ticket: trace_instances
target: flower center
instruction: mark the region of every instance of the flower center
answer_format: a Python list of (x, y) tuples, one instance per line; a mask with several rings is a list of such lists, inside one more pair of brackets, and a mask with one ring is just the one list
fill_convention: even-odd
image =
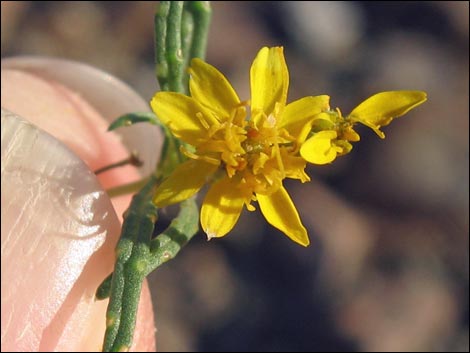
[[(207, 162), (217, 164), (225, 171), (227, 176), (240, 185), (250, 188), (254, 193), (268, 194), (274, 192), (282, 185), (282, 181), (286, 176), (286, 161), (289, 165), (290, 159), (297, 158), (292, 154), (297, 153), (292, 146), (294, 140), (276, 126), (276, 117), (272, 114), (268, 116), (261, 114), (257, 116), (247, 116), (245, 105), (234, 110), (231, 116), (227, 121), (208, 127), (208, 137), (204, 142), (197, 146), (194, 153), (183, 151), (188, 157), (195, 159), (201, 159)], [(304, 164), (302, 164), (300, 173), (303, 173)]]

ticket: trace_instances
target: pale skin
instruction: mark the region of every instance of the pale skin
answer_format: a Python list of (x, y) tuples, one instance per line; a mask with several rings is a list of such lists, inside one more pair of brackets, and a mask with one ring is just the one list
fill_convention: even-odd
[[(138, 179), (138, 172), (131, 166), (107, 172), (95, 179), (91, 171), (124, 158), (130, 155), (116, 136), (106, 131), (108, 123), (80, 97), (59, 84), (44, 80), (34, 75), (14, 70), (4, 70), (2, 74), (2, 107), (19, 115), (46, 131), (61, 142), (46, 135), (43, 143), (58, 147), (44, 154), (47, 159), (43, 164), (40, 159), (42, 133), (38, 134), (37, 145), (25, 155), (21, 165), (12, 167), (11, 173), (20, 171), (20, 178), (12, 178), (7, 166), (16, 161), (4, 150), (4, 137), (2, 133), (2, 311), (1, 343), (2, 351), (96, 351), (101, 348), (105, 327), (105, 316), (107, 301), (95, 301), (93, 294), (99, 284), (112, 270), (114, 258), (114, 247), (119, 236), (121, 216), (129, 204), (130, 195), (110, 200), (103, 189)], [(131, 351), (155, 351), (155, 329), (150, 294), (145, 282), (138, 313), (137, 328)], [(21, 204), (21, 196), (34, 195)], [(39, 187), (28, 188), (37, 178)], [(72, 174), (66, 174), (69, 166), (76, 168)], [(32, 207), (28, 202), (37, 202)], [(31, 138), (23, 143), (31, 143)], [(87, 178), (77, 178), (84, 174)], [(48, 183), (55, 183), (52, 188)]]

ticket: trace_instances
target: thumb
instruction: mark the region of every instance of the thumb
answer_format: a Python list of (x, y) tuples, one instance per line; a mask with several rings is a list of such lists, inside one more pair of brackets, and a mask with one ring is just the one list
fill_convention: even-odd
[[(29, 123), (2, 110), (2, 208), (2, 289), (2, 350), (21, 351), (95, 351), (101, 348), (105, 327), (105, 314), (107, 301), (97, 302), (94, 298), (94, 293), (98, 285), (112, 270), (114, 248), (120, 231), (120, 224), (110, 200), (87, 165), (59, 141)], [(2, 92), (2, 106), (6, 105), (13, 110), (25, 101), (15, 101), (15, 90), (28, 94), (39, 102), (48, 101), (47, 109), (36, 109), (29, 103), (30, 115), (39, 120), (47, 120), (51, 111), (66, 111), (61, 121), (55, 121), (56, 126), (62, 124), (64, 132), (74, 122), (90, 118), (90, 114), (82, 116), (86, 103), (79, 100), (71, 104), (67, 88), (51, 100), (48, 90), (32, 91), (36, 77), (23, 77), (13, 86), (3, 79), (7, 76), (2, 74), (2, 86), (8, 86), (8, 92), (13, 98), (5, 100)], [(152, 350), (155, 346), (153, 315), (148, 289), (145, 284), (140, 306), (134, 350)], [(93, 129), (94, 124), (88, 124), (86, 131), (95, 137), (93, 143), (105, 143)], [(103, 160), (94, 160), (105, 164), (115, 160), (112, 153), (107, 153)], [(116, 151), (124, 151), (120, 145), (114, 145)], [(80, 154), (80, 145), (75, 145), (75, 152)], [(113, 149), (107, 140), (107, 148)], [(81, 133), (76, 129), (77, 137)]]

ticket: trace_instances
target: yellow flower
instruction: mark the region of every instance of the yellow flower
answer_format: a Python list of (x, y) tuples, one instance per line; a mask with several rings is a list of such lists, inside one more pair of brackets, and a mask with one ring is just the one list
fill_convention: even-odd
[(294, 241), (304, 246), (309, 244), (307, 232), (300, 219), (297, 211), (282, 182), (286, 178), (298, 179), (302, 182), (310, 181), (304, 170), (306, 162), (299, 154), (300, 147), (309, 135), (316, 115), (329, 109), (329, 96), (311, 96), (286, 104), (289, 78), (282, 47), (263, 48), (257, 54), (250, 71), (251, 101), (241, 101), (227, 79), (214, 67), (198, 59), (192, 59), (190, 70), (190, 96), (172, 92), (159, 92), (152, 99), (151, 106), (162, 122), (167, 125), (175, 136), (193, 147), (181, 150), (190, 159), (180, 165), (156, 190), (154, 203), (160, 207), (179, 202), (192, 196), (208, 181), (211, 185), (203, 201), (201, 212), (201, 225), (209, 238), (224, 236), (234, 227), (244, 206), (251, 211), (255, 209), (251, 202), (257, 201), (263, 215), (270, 224), (283, 232)]
[(339, 109), (335, 111), (324, 112), (317, 115), (312, 124), (312, 136), (307, 139), (300, 149), (301, 156), (310, 163), (319, 164), (331, 163), (338, 155), (343, 155), (350, 152), (352, 148), (351, 142), (359, 141), (360, 137), (354, 130), (353, 127), (356, 122), (362, 123), (375, 131), (380, 138), (386, 137), (380, 128), (389, 124), (393, 119), (401, 116), (426, 101), (426, 93), (419, 91), (391, 91), (376, 94), (367, 99), (356, 107), (348, 116), (343, 117)]

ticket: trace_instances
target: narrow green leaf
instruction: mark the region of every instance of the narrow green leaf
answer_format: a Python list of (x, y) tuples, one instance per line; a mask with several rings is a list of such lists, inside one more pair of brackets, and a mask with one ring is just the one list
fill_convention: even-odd
[(199, 211), (194, 197), (180, 203), (180, 210), (178, 216), (174, 219), (172, 221), (168, 228), (151, 241), (150, 246), (149, 270), (152, 271), (164, 263), (174, 258), (177, 254), (192, 237), (198, 232), (199, 226)]
[(159, 181), (164, 179), (170, 175), (176, 167), (184, 161), (184, 157), (182, 155), (180, 151), (180, 147), (184, 144), (172, 135), (169, 129), (165, 126), (161, 126), (162, 131), (165, 136), (164, 142), (161, 153), (160, 159), (157, 167), (156, 176)]
[(98, 288), (96, 292), (95, 297), (97, 300), (101, 300), (105, 299), (109, 297), (111, 292), (112, 277), (112, 273), (107, 277), (105, 278)]
[(108, 127), (108, 132), (120, 127), (130, 126), (137, 123), (147, 122), (158, 126), (162, 126), (161, 122), (157, 118), (154, 113), (150, 112), (139, 112), (135, 113), (131, 113), (123, 115), (118, 118)]

